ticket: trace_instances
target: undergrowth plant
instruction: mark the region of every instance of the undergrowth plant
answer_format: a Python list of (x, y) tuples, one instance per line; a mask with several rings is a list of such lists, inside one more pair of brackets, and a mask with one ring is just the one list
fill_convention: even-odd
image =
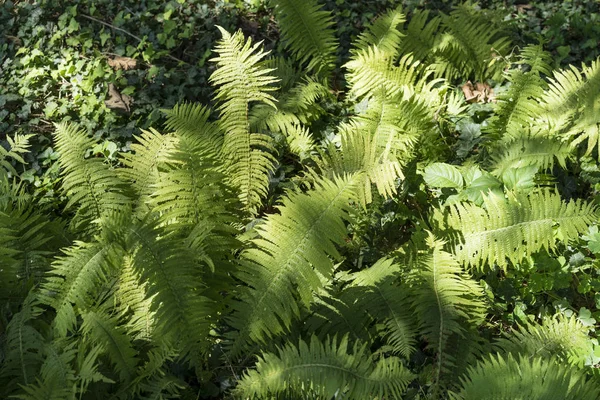
[[(594, 306), (584, 307), (600, 288), (560, 287), (580, 294), (570, 304), (545, 302), (538, 312), (521, 308), (521, 318), (506, 319), (504, 286), (558, 263), (561, 273), (594, 281), (600, 252), (596, 202), (590, 196), (600, 141), (600, 62), (552, 72), (547, 54), (536, 44), (514, 52), (502, 24), (468, 4), (432, 18), (425, 12), (415, 12), (408, 21), (399, 7), (379, 17), (356, 41), (344, 69), (349, 91), (336, 100), (330, 89), (337, 45), (330, 15), (314, 0), (303, 2), (271, 0), (289, 58), (274, 57), (242, 33), (223, 30), (212, 61), (215, 108), (184, 102), (167, 111), (165, 131), (145, 130), (115, 167), (88, 153), (97, 141), (74, 123), (57, 124), (53, 139), (60, 159), (62, 191), (70, 200), (60, 217), (39, 206), (15, 177), (13, 165), (23, 162), (28, 136), (15, 136), (9, 150), (0, 148), (0, 259), (2, 310), (0, 360), (0, 386), (3, 398), (40, 399), (292, 398), (297, 399), (597, 399), (600, 395), (597, 370), (599, 359)], [(454, 85), (469, 80), (485, 85), (497, 82), (498, 93), (493, 103), (469, 105)], [(456, 127), (477, 106), (490, 113), (477, 141), (465, 149)], [(566, 195), (559, 180), (568, 170), (587, 172), (588, 189)], [(356, 111), (332, 125), (327, 106), (335, 100)], [(521, 305), (532, 296), (555, 295), (551, 286), (535, 292), (531, 285), (522, 286)]]

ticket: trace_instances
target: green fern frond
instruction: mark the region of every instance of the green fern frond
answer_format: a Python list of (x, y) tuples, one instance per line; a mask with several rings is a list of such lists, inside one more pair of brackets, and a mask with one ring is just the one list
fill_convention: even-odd
[(562, 201), (559, 195), (544, 191), (529, 194), (519, 193), (506, 199), (491, 193), (484, 197), (483, 208), (467, 202), (451, 205), (446, 213), (438, 209), (434, 218), (440, 223), (439, 227), (451, 237), (452, 251), (461, 263), (481, 269), (487, 262), (491, 267), (495, 264), (505, 268), (508, 264), (507, 259), (515, 263), (532, 254), (543, 249), (549, 251), (555, 249), (557, 239), (565, 243), (577, 238), (579, 234), (587, 231), (589, 225), (597, 220), (596, 207), (591, 203), (586, 203), (579, 200), (573, 200), (566, 203)]
[(58, 232), (65, 227), (57, 221), (51, 221), (45, 214), (43, 209), (35, 209), (29, 205), (23, 208), (15, 207), (7, 207), (4, 211), (0, 211), (0, 266), (0, 299), (9, 299), (13, 302), (18, 299), (23, 299), (30, 288), (41, 280), (43, 273), (49, 269), (51, 257), (61, 244), (68, 244)]
[(255, 370), (247, 371), (236, 388), (236, 393), (239, 397), (251, 399), (288, 396), (292, 398), (307, 398), (330, 399), (339, 395), (348, 399), (387, 398), (399, 398), (413, 378), (398, 359), (393, 357), (383, 358), (376, 361), (364, 346), (355, 345), (354, 348), (349, 348), (347, 338), (343, 338), (338, 342), (335, 338), (322, 343), (313, 335), (309, 345), (301, 340), (297, 347), (291, 344), (279, 349), (279, 354), (264, 353), (259, 360)]
[(211, 110), (207, 107), (201, 104), (185, 103), (176, 104), (172, 109), (162, 111), (167, 115), (166, 128), (182, 136), (196, 137), (202, 140), (215, 155), (219, 155), (222, 149), (223, 143), (223, 133), (219, 130), (217, 125), (208, 121)]
[(403, 100), (397, 97), (387, 98), (376, 97), (370, 100), (366, 112), (353, 118), (350, 122), (341, 126), (339, 136), (339, 145), (331, 142), (322, 157), (322, 170), (329, 175), (359, 172), (365, 172), (364, 181), (359, 188), (359, 200), (364, 206), (372, 201), (371, 185), (374, 184), (380, 194), (389, 198), (396, 193), (397, 180), (403, 177), (402, 168), (412, 157), (413, 147), (423, 133), (432, 128), (432, 118), (426, 105), (415, 99)]
[(355, 49), (359, 50), (373, 46), (392, 56), (397, 55), (397, 50), (403, 35), (397, 27), (406, 21), (400, 5), (377, 18), (375, 22), (367, 28), (367, 30), (360, 35), (354, 44)]
[(403, 94), (407, 99), (416, 92), (426, 91), (432, 88), (439, 81), (427, 82), (430, 72), (423, 68), (420, 62), (415, 60), (411, 54), (402, 57), (398, 62), (384, 51), (375, 46), (371, 46), (366, 49), (360, 51), (344, 66), (348, 71), (346, 78), (349, 88), (348, 97), (355, 99), (366, 97), (371, 97), (383, 91), (388, 97), (394, 97)]
[(272, 214), (267, 217), (265, 222), (256, 228), (260, 236), (252, 242), (255, 246), (242, 254), (238, 278), (248, 285), (240, 294), (241, 299), (234, 304), (235, 312), (228, 322), (238, 331), (232, 336), (237, 339), (233, 353), (238, 352), (247, 341), (264, 342), (267, 338), (282, 332), (289, 327), (293, 318), (299, 315), (298, 297), (301, 304), (308, 306), (313, 298), (313, 291), (322, 287), (321, 277), (329, 278), (334, 270), (331, 258), (338, 258), (339, 254), (335, 245), (342, 243), (346, 233), (344, 220), (349, 218), (350, 202), (355, 200), (355, 189), (360, 176), (354, 175), (332, 181), (324, 179), (317, 181), (315, 188), (307, 193), (290, 193), (278, 208), (280, 214)]
[(41, 302), (50, 306), (56, 310), (56, 315), (53, 324), (58, 337), (65, 337), (68, 332), (73, 332), (77, 321), (77, 309), (85, 308), (89, 302), (89, 298), (94, 296), (96, 290), (118, 266), (122, 256), (120, 248), (117, 243), (90, 243), (76, 242), (74, 246), (64, 250), (65, 256), (57, 258), (52, 265), (52, 269), (42, 286), (42, 291), (39, 296)]
[(550, 137), (538, 135), (527, 135), (509, 143), (503, 145), (500, 150), (491, 154), (492, 168), (492, 173), (496, 176), (501, 176), (506, 171), (512, 168), (519, 168), (529, 166), (534, 166), (542, 170), (550, 170), (554, 167), (555, 159), (563, 169), (567, 168), (566, 161), (572, 157), (572, 149), (565, 143), (554, 137)]
[(218, 108), (221, 116), (220, 125), (225, 134), (222, 156), (229, 169), (228, 178), (232, 185), (239, 188), (241, 200), (251, 213), (255, 211), (268, 192), (269, 174), (273, 171), (275, 159), (270, 152), (273, 151), (272, 140), (268, 135), (250, 132), (249, 109), (250, 103), (255, 102), (266, 104), (275, 108), (275, 98), (268, 93), (277, 89), (274, 85), (278, 80), (270, 75), (271, 69), (267, 68), (262, 60), (268, 54), (257, 50), (261, 44), (252, 45), (250, 40), (245, 41), (243, 34), (239, 32), (232, 35), (220, 27), (223, 38), (215, 48), (219, 56), (213, 60), (218, 67), (210, 78), (210, 82), (218, 87), (216, 98), (220, 103)]
[(131, 339), (122, 325), (121, 327), (117, 317), (108, 315), (107, 310), (100, 310), (96, 311), (87, 311), (82, 314), (83, 321), (81, 327), (83, 333), (86, 337), (86, 341), (103, 348), (103, 352), (107, 354), (109, 359), (119, 374), (120, 382), (125, 383), (131, 380), (136, 373), (135, 368), (138, 362), (134, 348)]
[(403, 35), (399, 50), (399, 56), (405, 56), (411, 53), (415, 59), (425, 63), (429, 56), (430, 58), (436, 44), (436, 35), (439, 29), (441, 22), (441, 18), (437, 16), (430, 18), (429, 10), (415, 10), (405, 28), (400, 31)]
[(530, 45), (521, 51), (521, 61), (517, 64), (529, 66), (527, 72), (520, 68), (514, 68), (508, 71), (507, 78), (511, 84), (508, 91), (497, 96), (497, 104), (495, 108), (495, 114), (490, 120), (490, 125), (488, 129), (496, 138), (508, 142), (517, 139), (522, 135), (522, 131), (528, 131), (537, 125), (535, 121), (542, 114), (543, 108), (540, 102), (547, 84), (542, 75), (549, 75), (551, 70), (549, 64), (550, 58), (541, 45)]
[(409, 282), (413, 306), (419, 321), (420, 331), (428, 343), (428, 347), (436, 353), (436, 360), (434, 384), (437, 388), (441, 383), (441, 375), (449, 371), (455, 362), (446, 353), (448, 340), (453, 335), (463, 336), (470, 327), (475, 327), (482, 323), (485, 317), (486, 308), (483, 302), (483, 289), (463, 271), (460, 265), (453, 255), (444, 251), (444, 242), (436, 238), (429, 232), (426, 243), (429, 248), (426, 254), (417, 256), (417, 264)]
[(103, 218), (110, 214), (127, 214), (131, 201), (125, 194), (125, 189), (123, 183), (100, 158), (85, 158), (87, 150), (91, 149), (96, 143), (94, 139), (89, 137), (86, 133), (75, 125), (59, 124), (56, 126), (55, 137), (62, 177), (62, 189), (69, 197), (67, 208), (77, 206), (77, 215), (74, 219), (75, 224), (82, 224), (97, 223)]
[(153, 297), (147, 296), (148, 288), (148, 282), (143, 282), (135, 269), (134, 261), (132, 255), (124, 255), (122, 266), (118, 282), (118, 286), (115, 292), (115, 298), (119, 305), (118, 309), (122, 315), (129, 318), (126, 325), (128, 332), (136, 340), (145, 340), (149, 341), (153, 336), (155, 323), (154, 320), (156, 314), (152, 311)]
[(353, 274), (353, 280), (351, 284), (351, 289), (358, 289), (354, 296), (356, 303), (353, 308), (355, 312), (359, 310), (367, 310), (374, 320), (379, 322), (378, 329), (379, 336), (389, 345), (392, 352), (408, 359), (416, 349), (417, 327), (413, 312), (410, 307), (410, 299), (407, 291), (395, 282), (400, 268), (394, 264), (394, 260), (384, 258), (379, 260), (371, 267)]
[(502, 33), (503, 28), (481, 11), (476, 9), (472, 6), (463, 4), (459, 6), (448, 15), (443, 15), (441, 23), (444, 29), (443, 33), (439, 35), (435, 47), (434, 55), (435, 59), (432, 66), (438, 76), (452, 80), (458, 78), (473, 78), (477, 81), (484, 82), (490, 79), (498, 80), (502, 75), (504, 64), (495, 61), (497, 56), (505, 56), (510, 46), (510, 39)]
[(148, 222), (132, 224), (128, 229), (127, 252), (133, 257), (133, 267), (143, 282), (148, 282), (147, 296), (152, 299), (155, 325), (154, 336), (175, 343), (180, 350), (181, 357), (186, 357), (193, 363), (199, 363), (210, 342), (210, 329), (215, 317), (215, 307), (210, 299), (204, 296), (205, 286), (201, 279), (200, 269), (206, 267), (199, 265), (190, 249), (184, 246), (182, 241), (165, 233)]
[(30, 145), (28, 140), (35, 135), (22, 135), (16, 134), (14, 137), (6, 136), (6, 139), (10, 148), (9, 151), (2, 146), (0, 146), (0, 178), (4, 178), (10, 175), (14, 176), (18, 175), (10, 160), (16, 161), (24, 165), (26, 161), (22, 158), (22, 154), (28, 153)]
[(476, 366), (469, 368), (468, 372), (461, 380), (461, 390), (452, 396), (452, 400), (485, 400), (508, 399), (546, 400), (597, 400), (600, 395), (600, 390), (597, 384), (587, 380), (584, 372), (544, 358), (531, 358), (524, 356), (515, 357), (509, 353), (507, 356), (491, 356), (481, 362)]
[(293, 0), (268, 0), (274, 8), (275, 16), (279, 23), (282, 36), (288, 49), (300, 63), (307, 63), (307, 70), (326, 77), (333, 67), (336, 55), (337, 41), (333, 28), (333, 19), (330, 13), (321, 9), (322, 7), (317, 0), (307, 0), (300, 2)]
[(543, 101), (543, 106), (550, 124), (558, 130), (562, 131), (565, 138), (572, 140), (572, 146), (576, 146), (587, 140), (587, 149), (586, 154), (590, 154), (595, 148), (600, 148), (600, 100), (600, 59), (596, 59), (589, 67), (584, 65), (581, 72), (573, 66), (566, 70), (555, 72), (549, 88), (546, 92)]
[(143, 215), (147, 213), (148, 209), (146, 205), (153, 190), (153, 186), (160, 181), (160, 177), (158, 167), (162, 161), (168, 160), (170, 155), (174, 148), (176, 138), (173, 134), (163, 135), (153, 129), (146, 131), (142, 130), (142, 134), (135, 137), (137, 142), (131, 145), (132, 152), (121, 154), (121, 161), (126, 168), (121, 168), (116, 171), (125, 181), (129, 182), (137, 195), (136, 204), (138, 213)]
[(497, 343), (498, 350), (526, 356), (539, 357), (547, 359), (556, 358), (557, 362), (563, 365), (567, 364), (582, 368), (586, 360), (594, 351), (589, 336), (589, 329), (585, 327), (574, 317), (568, 318), (558, 314), (553, 317), (544, 318), (541, 324), (530, 322), (506, 334)]
[(1, 349), (3, 358), (0, 367), (0, 396), (7, 398), (16, 392), (19, 384), (26, 385), (33, 383), (38, 374), (43, 362), (43, 350), (47, 342), (41, 332), (34, 327), (33, 323), (44, 312), (32, 293), (23, 302), (21, 310), (15, 314), (6, 328)]

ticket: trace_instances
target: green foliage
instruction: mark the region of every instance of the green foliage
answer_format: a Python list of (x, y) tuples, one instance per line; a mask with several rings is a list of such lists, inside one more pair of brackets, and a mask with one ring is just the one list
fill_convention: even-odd
[[(240, 382), (238, 390), (242, 398), (264, 398), (268, 396), (280, 396), (286, 393), (306, 392), (308, 396), (320, 398), (330, 398), (339, 394), (349, 399), (361, 399), (372, 396), (379, 398), (393, 396), (400, 396), (412, 378), (411, 374), (405, 369), (397, 358), (382, 358), (375, 363), (366, 353), (365, 346), (348, 349), (348, 338), (343, 338), (338, 342), (335, 338), (324, 342), (313, 336), (309, 345), (301, 341), (297, 347), (291, 344), (279, 350), (279, 355), (266, 353), (258, 360), (256, 371), (250, 371)], [(304, 390), (305, 386), (311, 389)]]
[[(465, 4), (447, 13), (405, 12), (394, 6), (377, 20), (359, 19), (368, 28), (349, 45), (347, 30), (338, 46), (333, 27), (332, 3), (272, 1), (283, 39), (281, 46), (258, 34), (258, 41), (222, 28), (209, 71), (213, 106), (194, 103), (183, 92), (179, 104), (164, 111), (166, 133), (138, 121), (130, 147), (107, 143), (105, 132), (89, 135), (85, 110), (80, 110), (83, 126), (64, 122), (55, 126), (53, 147), (41, 157), (56, 167), (60, 198), (53, 200), (25, 184), (33, 178), (22, 171), (38, 150), (30, 135), (12, 136), (0, 150), (0, 364), (0, 397), (29, 399), (264, 398), (351, 399), (598, 398), (597, 370), (600, 360), (597, 329), (600, 318), (600, 253), (596, 199), (600, 184), (597, 149), (598, 62), (552, 73), (551, 58), (539, 44), (508, 55), (510, 39), (499, 16)], [(104, 41), (152, 65), (113, 72), (119, 81), (159, 66), (158, 60), (185, 57), (186, 29), (195, 2), (172, 1), (160, 6), (144, 2), (113, 16), (114, 35), (104, 32)], [(80, 31), (83, 20), (93, 23), (116, 8), (101, 0), (94, 11), (82, 0), (60, 13), (58, 24), (71, 33), (55, 38), (86, 53), (96, 48), (94, 32)], [(141, 23), (138, 47), (128, 48), (127, 19)], [(351, 16), (365, 4), (336, 1)], [(264, 3), (252, 2), (253, 10), (269, 19)], [(479, 81), (463, 87), (464, 95), (452, 86), (468, 79)], [(153, 37), (147, 30), (158, 22), (164, 30)], [(32, 21), (57, 5), (49, 0)], [(231, 2), (230, 10), (241, 10), (249, 2)], [(36, 54), (26, 62), (45, 62), (45, 54)], [(150, 14), (136, 13), (139, 7), (151, 7)], [(137, 85), (122, 93), (136, 96)], [(374, 6), (383, 8), (387, 1), (371, 1)], [(211, 57), (203, 52), (199, 65)]]

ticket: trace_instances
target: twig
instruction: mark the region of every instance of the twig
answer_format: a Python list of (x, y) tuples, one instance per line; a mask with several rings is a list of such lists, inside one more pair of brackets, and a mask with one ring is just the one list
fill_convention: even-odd
[[(144, 40), (139, 37), (123, 29), (106, 22), (91, 16), (84, 14), (80, 14), (81, 16), (85, 18), (104, 25), (113, 29), (121, 32), (135, 39), (139, 42), (141, 42)], [(185, 61), (171, 55), (172, 54), (167, 54), (167, 57), (175, 61), (186, 64), (190, 64)]]

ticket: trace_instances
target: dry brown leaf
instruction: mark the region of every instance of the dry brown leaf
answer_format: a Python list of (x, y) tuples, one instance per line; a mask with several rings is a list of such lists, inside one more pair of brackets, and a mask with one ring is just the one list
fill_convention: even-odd
[(137, 63), (135, 59), (128, 57), (115, 56), (113, 59), (109, 59), (108, 62), (109, 66), (116, 70), (126, 70), (133, 69), (136, 67)]
[(108, 87), (108, 91), (109, 99), (105, 100), (105, 104), (109, 109), (118, 110), (129, 112), (130, 110), (130, 106), (133, 102), (133, 98), (125, 94), (122, 94), (118, 91), (113, 83), (109, 83)]
[(494, 93), (493, 88), (486, 83), (476, 83), (475, 86), (469, 81), (461, 87), (461, 88), (465, 96), (466, 101), (470, 103), (478, 103), (495, 102), (495, 97)]

